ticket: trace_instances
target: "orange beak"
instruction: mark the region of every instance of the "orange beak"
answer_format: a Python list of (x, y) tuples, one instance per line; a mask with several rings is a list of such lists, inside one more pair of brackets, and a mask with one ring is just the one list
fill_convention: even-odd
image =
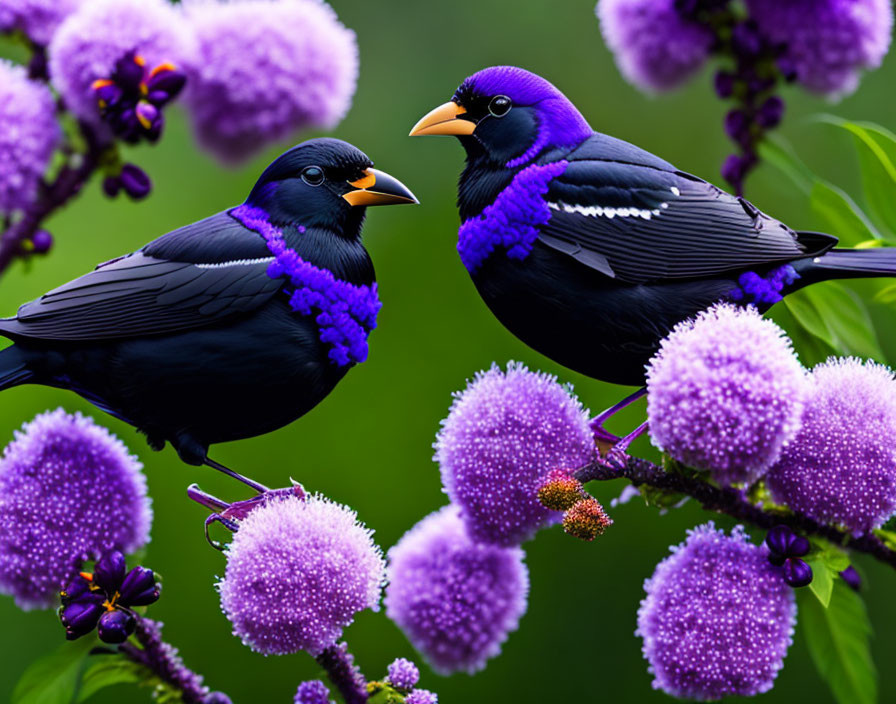
[(430, 111), (418, 121), (408, 136), (451, 135), (460, 136), (471, 135), (476, 128), (476, 123), (469, 120), (460, 119), (460, 116), (466, 113), (466, 109), (452, 100)]

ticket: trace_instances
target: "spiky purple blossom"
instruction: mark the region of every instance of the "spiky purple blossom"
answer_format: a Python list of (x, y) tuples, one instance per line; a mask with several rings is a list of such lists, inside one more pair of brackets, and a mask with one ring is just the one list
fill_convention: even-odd
[(61, 134), (55, 119), (55, 103), (52, 95), (46, 86), (28, 78), (24, 69), (0, 58), (0, 214), (7, 214), (23, 209), (32, 203), (37, 195), (39, 183), (47, 169)]
[(411, 689), (418, 682), (420, 674), (416, 665), (410, 660), (403, 658), (397, 658), (388, 666), (387, 675), (388, 682), (396, 687), (407, 689)]
[(878, 68), (889, 48), (893, 23), (893, 10), (891, 0), (746, 0), (747, 8), (763, 34), (773, 41), (786, 46), (785, 58), (795, 71), (797, 80), (809, 90), (835, 97), (839, 97), (854, 91), (858, 84), (861, 69)]
[(677, 326), (663, 341), (659, 351), (649, 364), (647, 375), (649, 431), (652, 442), (685, 465), (706, 470), (721, 484), (750, 483), (761, 477), (778, 458), (783, 448), (797, 433), (807, 387), (806, 375), (782, 330), (770, 320), (763, 319), (755, 309), (720, 304)]
[(483, 668), (487, 660), (500, 652), (501, 645), (516, 628), (526, 608), (529, 582), (522, 549), (518, 547), (502, 547), (474, 542), (466, 530), (457, 507), (450, 504), (426, 517), (409, 530), (389, 552), (388, 584), (385, 600), (388, 616), (400, 627), (416, 649), (423, 654), (435, 671), (444, 674), (459, 671), (474, 672)]
[(0, 584), (0, 592), (12, 595), (21, 608), (47, 608), (55, 604), (60, 590), (78, 571), (83, 560), (98, 559), (103, 552), (117, 550), (126, 553), (136, 551), (148, 542), (152, 515), (141, 465), (118, 439), (86, 417), (59, 409), (39, 415), (16, 434), (0, 461)]
[(85, 0), (4, 0), (0, 5), (0, 32), (22, 31), (33, 43), (40, 45), (46, 45), (52, 37), (55, 31), (65, 18), (80, 6)]
[(327, 686), (320, 680), (311, 680), (300, 683), (294, 697), (294, 704), (332, 704)]
[(198, 37), (201, 58), (188, 78), (187, 97), (197, 137), (201, 145), (225, 162), (240, 162), (270, 144), (285, 139), (298, 130), (312, 127), (331, 128), (341, 120), (349, 109), (356, 86), (358, 70), (358, 52), (354, 32), (343, 26), (330, 6), (318, 0), (261, 0), (225, 2), (195, 0), (184, 3), (186, 17)]
[(81, 7), (64, 21), (54, 36), (48, 48), (50, 74), (53, 83), (73, 113), (88, 122), (99, 123), (101, 118), (95, 94), (91, 87), (95, 80), (107, 79), (113, 74), (115, 63), (128, 52), (135, 51), (150, 67), (170, 62), (185, 70), (194, 63), (196, 50), (194, 37), (175, 9), (166, 0), (86, 0)]
[(428, 690), (422, 689), (415, 689), (405, 697), (405, 704), (438, 704), (438, 696), (434, 693)]
[(639, 609), (637, 635), (643, 638), (643, 653), (655, 678), (652, 686), (676, 697), (702, 700), (713, 700), (732, 695), (751, 696), (767, 691), (771, 688), (792, 640), (796, 616), (796, 606), (792, 590), (784, 581), (780, 569), (767, 561), (768, 548), (752, 545), (739, 525), (727, 536), (710, 522), (689, 531), (685, 543), (671, 548), (672, 554), (659, 563), (652, 577), (645, 581), (646, 596)]
[(269, 502), (248, 514), (227, 549), (226, 574), (218, 585), (223, 611), (233, 625), (233, 633), (255, 651), (265, 654), (284, 654), (305, 650), (314, 655), (334, 644), (357, 612), (369, 608), (377, 611), (385, 568), (382, 552), (372, 540), (372, 532), (358, 522), (355, 511), (317, 495), (303, 499), (291, 496)]
[(879, 364), (848, 358), (831, 360), (814, 368), (809, 378), (810, 386), (800, 431), (765, 477), (773, 499), (819, 521), (842, 524), (858, 534), (880, 526), (896, 511), (896, 445), (892, 442), (896, 434), (896, 381), (891, 371)]
[(538, 529), (557, 522), (561, 514), (543, 507), (536, 496), (549, 471), (558, 468), (572, 469), (589, 463), (595, 451), (587, 413), (570, 389), (559, 384), (554, 376), (530, 371), (524, 365), (510, 362), (505, 373), (495, 365), (487, 371), (479, 372), (465, 390), (454, 394), (453, 404), (434, 445), (445, 492), (460, 509), (462, 517), (473, 539), (506, 546), (518, 544), (532, 537)]
[(676, 8), (677, 0), (599, 0), (596, 9), (605, 42), (613, 53), (620, 71), (626, 79), (640, 89), (650, 92), (664, 91), (677, 87), (698, 71), (707, 58), (714, 40), (712, 30), (683, 17)]

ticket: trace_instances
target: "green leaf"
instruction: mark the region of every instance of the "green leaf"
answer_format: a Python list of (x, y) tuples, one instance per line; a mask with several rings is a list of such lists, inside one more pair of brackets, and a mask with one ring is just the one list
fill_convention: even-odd
[(799, 324), (814, 336), (822, 340), (831, 347), (835, 347), (836, 343), (832, 332), (827, 324), (803, 290), (787, 296), (784, 300), (785, 305)]
[(841, 246), (854, 246), (881, 237), (867, 216), (848, 194), (839, 188), (821, 179), (816, 179), (812, 185), (810, 193), (810, 206), (812, 210), (840, 240)]
[(808, 585), (810, 589), (824, 608), (828, 608), (830, 603), (834, 583), (834, 579), (828, 566), (825, 562), (820, 559), (815, 559), (807, 561), (813, 572), (813, 577), (812, 582)]
[(873, 532), (887, 547), (893, 550), (896, 550), (896, 532), (882, 529), (875, 529)]
[(130, 684), (135, 683), (148, 684), (148, 680), (152, 679), (152, 674), (145, 668), (121, 655), (109, 655), (96, 657), (83, 673), (75, 704), (81, 704), (103, 688), (117, 684)]
[(879, 345), (870, 316), (862, 300), (853, 292), (837, 282), (827, 282), (804, 290), (805, 297), (811, 302), (820, 319), (824, 321), (833, 340), (833, 347), (842, 353), (869, 358), (885, 358)]
[(12, 694), (11, 704), (70, 704), (75, 695), (82, 670), (89, 652), (96, 644), (95, 638), (85, 637), (73, 642), (67, 642), (56, 651), (33, 662), (21, 676)]
[(789, 142), (779, 134), (774, 133), (767, 136), (760, 144), (760, 157), (762, 161), (774, 165), (792, 180), (796, 186), (807, 195), (811, 192), (812, 186), (817, 179), (814, 173), (798, 157)]
[(800, 621), (804, 630), (810, 653), (820, 676), (827, 682), (838, 704), (875, 704), (877, 697), (876, 672), (871, 658), (869, 641), (871, 633), (871, 627), (862, 599), (841, 580), (834, 582), (829, 608), (824, 608), (818, 601), (804, 590), (800, 590)]

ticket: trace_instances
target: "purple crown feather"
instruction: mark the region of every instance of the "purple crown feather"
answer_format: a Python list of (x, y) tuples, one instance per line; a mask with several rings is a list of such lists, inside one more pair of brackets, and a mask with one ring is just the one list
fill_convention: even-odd
[[(271, 223), (263, 209), (245, 204), (230, 211), (231, 215), (246, 227), (262, 235), (275, 258), (266, 272), (272, 278), (287, 277), (294, 288), (291, 292), (289, 302), (292, 309), (303, 315), (313, 315), (320, 329), (318, 338), (330, 347), (328, 357), (339, 366), (366, 361), (368, 354), (367, 336), (376, 326), (377, 315), (381, 307), (376, 283), (369, 285), (356, 285), (337, 278), (330, 272), (306, 261), (287, 245), (281, 230)], [(302, 225), (298, 227), (300, 234), (306, 230)]]

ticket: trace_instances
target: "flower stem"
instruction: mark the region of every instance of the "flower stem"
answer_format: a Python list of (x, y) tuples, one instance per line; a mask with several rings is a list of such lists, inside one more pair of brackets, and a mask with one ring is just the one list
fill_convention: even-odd
[[(141, 647), (128, 642), (118, 647), (121, 653), (133, 661), (147, 668), (161, 680), (181, 693), (182, 700), (187, 704), (201, 704), (210, 700), (209, 688), (202, 684), (202, 677), (188, 669), (184, 664), (176, 649), (162, 640), (161, 633), (162, 623), (138, 616), (135, 636)], [(213, 701), (228, 701), (219, 693), (213, 693)]]
[(666, 471), (661, 467), (643, 459), (629, 456), (622, 466), (613, 466), (601, 459), (579, 468), (572, 475), (581, 482), (626, 479), (635, 487), (645, 485), (667, 492), (685, 494), (697, 500), (704, 509), (727, 515), (766, 530), (782, 523), (804, 534), (819, 536), (831, 542), (855, 551), (867, 554), (896, 569), (896, 552), (871, 532), (857, 537), (828, 525), (820, 523), (800, 513), (783, 513), (764, 509), (746, 500), (742, 492), (734, 488), (721, 488), (696, 478)]
[(368, 699), (366, 680), (360, 670), (354, 663), (354, 658), (348, 650), (346, 643), (339, 643), (324, 650), (316, 658), (319, 665), (324, 668), (331, 682), (338, 690), (342, 696), (345, 704), (365, 704)]

